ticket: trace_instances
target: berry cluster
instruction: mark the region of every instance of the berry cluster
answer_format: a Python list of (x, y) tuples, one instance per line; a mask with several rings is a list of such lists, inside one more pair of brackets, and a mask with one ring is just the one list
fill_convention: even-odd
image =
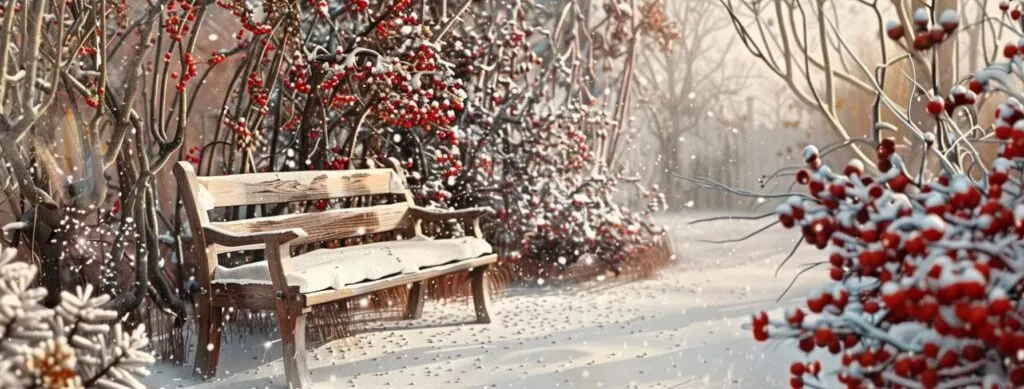
[(184, 54), (184, 61), (183, 63), (184, 71), (179, 81), (176, 86), (176, 89), (180, 92), (184, 92), (191, 80), (198, 75), (194, 56), (189, 51)]
[(237, 145), (240, 150), (247, 150), (248, 152), (252, 152), (264, 145), (266, 141), (258, 131), (254, 131), (249, 128), (245, 118), (241, 117), (235, 121), (225, 118), (223, 123), (226, 127), (234, 132)]
[(1020, 4), (1016, 4), (1011, 11), (1011, 6), (1007, 1), (1003, 1), (999, 3), (999, 8), (1004, 14), (1008, 14), (1012, 20), (1016, 21), (1020, 20), (1022, 14)]
[(256, 36), (261, 36), (270, 34), (273, 28), (270, 24), (258, 21), (254, 15), (254, 11), (252, 6), (248, 4), (246, 0), (217, 0), (216, 3), (221, 8), (231, 11), (241, 24), (243, 28), (235, 35), (236, 39), (240, 41), (245, 38), (246, 32), (249, 32)]
[(200, 153), (201, 155), (201, 149), (199, 146), (195, 146), (188, 149), (188, 150), (183, 158), (183, 160), (198, 166), (201, 162)]
[[(935, 388), (946, 382), (982, 385), (986, 389), (1024, 386), (1024, 328), (1018, 305), (1022, 294), (1020, 244), (1024, 231), (1024, 201), (1020, 175), (1024, 160), (1006, 153), (1012, 142), (1005, 143), (984, 180), (976, 181), (962, 174), (943, 173), (932, 182), (917, 184), (909, 179), (892, 139), (885, 139), (877, 149), (879, 177), (866, 176), (861, 162), (851, 161), (840, 175), (821, 162), (817, 149), (812, 146), (804, 150), (807, 167), (797, 175), (797, 182), (808, 187), (807, 196), (794, 196), (776, 209), (782, 226), (801, 228), (805, 241), (830, 250), (832, 284), (810, 295), (805, 308), (813, 317), (800, 308), (787, 311), (783, 320), (773, 321), (763, 312), (752, 317), (754, 339), (762, 341), (772, 338), (795, 338), (805, 353), (820, 347), (843, 357), (838, 379), (855, 389), (869, 382), (877, 387)], [(1020, 104), (1013, 100), (1000, 106), (999, 118), (1015, 124)], [(800, 388), (813, 373), (795, 368), (791, 387)]]
[(414, 25), (419, 24), (416, 16), (410, 12), (412, 4), (412, 0), (395, 0), (386, 10), (384, 16), (390, 16), (384, 18), (375, 26), (375, 32), (380, 38), (385, 39), (402, 34), (403, 26)]
[(187, 1), (182, 1), (170, 0), (165, 8), (166, 15), (163, 28), (170, 39), (180, 42), (188, 33), (197, 18), (197, 13), (199, 9)]
[[(944, 11), (938, 16), (937, 20), (932, 20), (932, 16), (926, 8), (918, 8), (913, 12), (912, 19), (914, 30), (914, 38), (912, 42), (912, 48), (915, 50), (928, 50), (945, 41), (954, 34), (960, 23), (958, 14), (954, 10), (950, 9)], [(897, 21), (889, 21), (886, 26), (886, 33), (888, 37), (896, 41), (900, 41), (906, 33), (904, 25)]]

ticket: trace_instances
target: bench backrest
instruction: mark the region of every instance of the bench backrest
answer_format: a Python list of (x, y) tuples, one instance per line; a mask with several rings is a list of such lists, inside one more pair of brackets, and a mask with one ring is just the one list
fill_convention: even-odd
[[(197, 205), (208, 211), (220, 207), (279, 203), (387, 194), (404, 195), (407, 189), (404, 178), (391, 169), (369, 169), (363, 170), (329, 171), (310, 171), (243, 174), (201, 177), (196, 177), (198, 201)], [(180, 165), (188, 175), (190, 164)]]
[[(408, 225), (406, 217), (411, 200), (404, 177), (392, 169), (377, 169), (334, 171), (309, 171), (245, 174), (199, 177), (189, 162), (179, 162), (174, 169), (197, 250), (204, 250), (205, 272), (212, 272), (218, 253), (237, 250), (207, 244), (202, 232), (204, 226), (213, 226), (240, 234), (295, 228), (303, 228), (308, 235), (290, 242), (294, 244), (302, 244), (341, 239), (395, 230)], [(267, 216), (227, 222), (211, 222), (209, 212), (217, 208), (250, 205), (274, 204), (377, 195), (405, 196), (405, 200), (393, 204), (344, 209), (337, 209), (314, 213)], [(263, 249), (261, 245), (242, 249)]]

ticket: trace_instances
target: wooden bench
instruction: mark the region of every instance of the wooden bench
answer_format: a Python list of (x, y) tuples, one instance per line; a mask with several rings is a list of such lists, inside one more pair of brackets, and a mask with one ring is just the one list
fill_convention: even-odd
[[(410, 285), (406, 317), (420, 317), (425, 295), (425, 281), (446, 274), (469, 270), (477, 323), (489, 323), (486, 271), (497, 259), (490, 247), (481, 237), (479, 219), (492, 211), (486, 208), (443, 211), (415, 206), (402, 174), (389, 169), (345, 171), (310, 171), (197, 177), (191, 163), (180, 162), (174, 168), (194, 242), (192, 257), (197, 265), (199, 292), (195, 298), (198, 339), (195, 363), (196, 374), (204, 379), (215, 376), (219, 356), (223, 309), (230, 307), (276, 311), (282, 339), (283, 359), (288, 385), (293, 388), (311, 387), (311, 379), (306, 365), (305, 334), (306, 316), (314, 306), (397, 286)], [(286, 203), (355, 197), (365, 199), (370, 196), (395, 198), (392, 204), (253, 218), (226, 222), (211, 222), (209, 212), (217, 208)], [(291, 247), (390, 232), (410, 239), (374, 243), (336, 249), (319, 249), (293, 256)], [(439, 222), (457, 220), (473, 226), (473, 237), (434, 240), (423, 236), (421, 226), (423, 220)], [(218, 266), (218, 254), (243, 250), (263, 250), (266, 260), (231, 268)]]

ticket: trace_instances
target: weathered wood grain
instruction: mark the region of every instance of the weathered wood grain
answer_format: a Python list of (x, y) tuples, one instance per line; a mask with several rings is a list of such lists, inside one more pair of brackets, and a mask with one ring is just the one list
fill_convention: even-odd
[[(230, 307), (260, 310), (276, 310), (275, 290), (271, 284), (246, 284), (214, 283), (212, 289), (213, 292), (212, 299), (214, 307)], [(296, 296), (299, 304), (304, 307), (306, 302), (303, 295), (299, 294), (298, 287), (290, 287), (292, 294)]]
[(386, 194), (404, 195), (406, 190), (404, 178), (398, 177), (394, 171), (387, 169), (372, 169), (368, 170), (338, 171), (312, 171), (246, 174), (203, 177), (196, 178), (200, 185), (199, 202), (205, 209), (243, 205), (266, 204)]
[(340, 209), (314, 213), (285, 215), (226, 222), (218, 222), (210, 223), (213, 227), (240, 235), (300, 229), (306, 234), (289, 241), (293, 245), (297, 245), (349, 238), (399, 229), (407, 223), (406, 217), (409, 207), (407, 203), (393, 204), (362, 208)]
[(462, 271), (497, 262), (497, 255), (488, 255), (477, 258), (464, 260), (453, 264), (434, 267), (415, 273), (405, 274), (400, 276), (387, 278), (381, 280), (356, 284), (349, 288), (339, 290), (331, 289), (305, 294), (307, 306), (313, 306), (349, 297), (356, 296), (380, 290), (424, 280), (455, 272)]

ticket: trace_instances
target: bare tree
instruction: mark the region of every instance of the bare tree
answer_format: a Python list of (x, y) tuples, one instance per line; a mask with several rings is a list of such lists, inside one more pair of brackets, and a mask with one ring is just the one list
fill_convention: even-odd
[[(841, 138), (848, 141), (866, 133), (872, 144), (876, 144), (887, 130), (902, 130), (908, 146), (923, 144), (923, 133), (911, 129), (919, 127), (936, 127), (939, 144), (936, 149), (941, 155), (956, 150), (954, 144), (958, 134), (949, 133), (949, 127), (928, 117), (925, 112), (927, 101), (946, 94), (960, 77), (956, 59), (958, 30), (943, 30), (939, 19), (950, 18), (959, 22), (957, 0), (939, 0), (929, 3), (918, 0), (894, 0), (890, 2), (862, 0), (851, 2), (817, 0), (808, 2), (781, 0), (758, 1), (748, 0), (720, 0), (729, 14), (737, 34), (749, 52), (786, 83), (799, 100), (819, 110), (830, 128)], [(868, 129), (851, 128), (841, 120), (839, 91), (843, 88), (874, 96), (870, 115), (872, 127)], [(863, 28), (850, 28), (849, 15), (865, 14), (859, 10), (867, 8), (871, 17), (852, 24), (871, 23), (878, 35), (869, 58), (878, 58), (877, 66), (867, 59), (864, 52), (854, 50), (850, 43)], [(909, 96), (889, 96), (886, 91), (899, 84), (907, 85)], [(855, 142), (847, 142), (860, 158), (871, 164), (871, 160)], [(901, 32), (895, 41), (886, 37), (891, 30)], [(998, 51), (994, 45), (992, 54)]]
[[(679, 205), (683, 198), (680, 183), (673, 174), (685, 170), (682, 154), (683, 139), (689, 137), (709, 142), (713, 131), (722, 131), (732, 123), (725, 123), (745, 114), (745, 106), (737, 96), (750, 86), (752, 72), (737, 68), (729, 59), (736, 56), (731, 51), (738, 39), (728, 33), (730, 21), (714, 1), (698, 1), (670, 1), (665, 4), (666, 13), (678, 27), (679, 36), (669, 50), (654, 45), (646, 47), (638, 61), (636, 74), (643, 88), (637, 90), (643, 109), (644, 127), (657, 142), (660, 160), (656, 176), (659, 184), (672, 205)], [(726, 111), (723, 107), (732, 107), (736, 110)]]

